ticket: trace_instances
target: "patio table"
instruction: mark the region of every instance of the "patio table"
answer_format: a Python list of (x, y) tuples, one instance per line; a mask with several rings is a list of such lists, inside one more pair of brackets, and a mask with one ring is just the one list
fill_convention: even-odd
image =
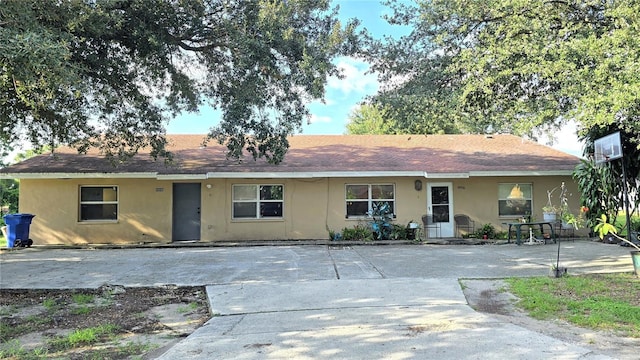
[[(522, 227), (525, 226), (529, 228), (533, 229), (537, 228), (543, 236), (545, 244), (546, 244), (548, 240), (552, 240), (555, 244), (556, 238), (554, 226), (554, 223), (550, 222), (513, 222), (505, 224), (508, 225), (508, 242), (511, 243), (511, 235), (512, 227), (515, 229), (516, 241), (517, 246), (522, 244)], [(544, 229), (545, 225), (549, 227), (550, 238), (544, 237)]]

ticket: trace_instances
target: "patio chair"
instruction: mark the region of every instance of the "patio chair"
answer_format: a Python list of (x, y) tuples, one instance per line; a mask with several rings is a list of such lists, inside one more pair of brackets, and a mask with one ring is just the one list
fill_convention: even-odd
[(434, 222), (433, 217), (433, 215), (429, 214), (422, 216), (423, 227), (424, 229), (425, 239), (431, 238), (430, 237), (430, 231), (431, 229), (435, 230), (435, 238), (438, 238), (440, 234), (440, 223), (436, 222)]
[(471, 234), (475, 232), (475, 223), (469, 216), (462, 214), (455, 214), (454, 218), (456, 230), (456, 236), (462, 236), (463, 230), (467, 235)]

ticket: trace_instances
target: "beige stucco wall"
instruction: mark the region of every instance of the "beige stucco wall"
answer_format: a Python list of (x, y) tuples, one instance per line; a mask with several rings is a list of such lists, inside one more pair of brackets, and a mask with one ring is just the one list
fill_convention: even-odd
[[(428, 179), (408, 177), (404, 178), (328, 178), (306, 179), (213, 179), (194, 181), (201, 184), (201, 242), (295, 239), (328, 239), (329, 230), (337, 231), (358, 224), (357, 220), (345, 219), (345, 184), (391, 183), (396, 186), (396, 223), (405, 225), (412, 220), (418, 222), (426, 212)], [(45, 180), (23, 179), (20, 185), (20, 212), (36, 214), (31, 227), (31, 238), (38, 244), (59, 244), (172, 242), (172, 182), (152, 179), (57, 179)], [(533, 183), (534, 218), (542, 219), (541, 207), (546, 203), (546, 191), (566, 182), (570, 193), (569, 202), (572, 209), (578, 210), (579, 196), (576, 187), (570, 177), (478, 177), (470, 179), (436, 179), (434, 183), (451, 183), (453, 194), (453, 213), (463, 213), (472, 217), (478, 226), (490, 222), (500, 230), (506, 230), (502, 223), (510, 220), (498, 218), (498, 183)], [(257, 184), (284, 184), (284, 210), (282, 219), (270, 220), (231, 220), (232, 201), (231, 196), (231, 185), (240, 183)], [(97, 222), (84, 223), (78, 221), (79, 201), (79, 189), (80, 185), (118, 185), (119, 199), (118, 221), (101, 223)], [(414, 182), (419, 179), (423, 182), (422, 190), (415, 191)]]
[[(143, 242), (169, 242), (171, 231), (171, 182), (143, 179), (92, 179), (42, 180), (22, 179), (20, 183), (20, 212), (35, 214), (30, 230), (30, 237), (38, 244), (136, 243)], [(118, 186), (119, 204), (118, 220), (114, 222), (79, 222), (79, 189), (80, 185), (109, 185)]]

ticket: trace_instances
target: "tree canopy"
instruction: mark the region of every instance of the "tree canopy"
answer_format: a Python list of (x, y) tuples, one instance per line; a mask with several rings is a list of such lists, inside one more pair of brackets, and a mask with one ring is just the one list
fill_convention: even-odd
[[(640, 208), (640, 156), (640, 148), (634, 140), (639, 132), (630, 132), (625, 124), (614, 124), (609, 126), (599, 127), (593, 127), (586, 132), (582, 138), (585, 143), (585, 152), (588, 156), (575, 168), (574, 175), (581, 193), (581, 203), (591, 210), (586, 214), (590, 225), (595, 225), (602, 214), (615, 221), (620, 209), (627, 209), (624, 200), (624, 191), (628, 196), (630, 213), (636, 213)], [(622, 158), (600, 164), (595, 163), (594, 154), (595, 148), (594, 144), (597, 139), (616, 132), (620, 132), (622, 151)]]
[(347, 133), (355, 135), (370, 134), (394, 134), (395, 122), (387, 113), (387, 109), (377, 105), (372, 105), (364, 104), (353, 110), (349, 115), (349, 122), (346, 126)]
[(244, 150), (275, 163), (281, 161), (288, 146), (286, 137), (299, 130), (309, 112), (306, 106), (311, 100), (323, 98), (327, 77), (340, 74), (332, 61), (336, 56), (353, 54), (358, 49), (357, 21), (341, 24), (337, 19), (337, 9), (330, 9), (328, 0), (247, 1), (229, 0), (4, 0), (0, 9), (0, 144), (3, 150), (22, 141), (28, 141), (37, 148), (67, 144), (84, 151), (90, 146), (97, 146), (107, 156), (117, 161), (132, 156), (142, 147), (151, 147), (153, 156), (166, 156), (165, 126), (172, 117), (184, 111), (195, 111), (206, 102), (223, 111), (222, 120), (211, 131), (208, 138), (227, 144), (230, 156), (239, 157)]
[(463, 132), (477, 132), (487, 129), (521, 135), (529, 134), (534, 130), (555, 129), (569, 119), (577, 121), (583, 131), (619, 123), (632, 128), (636, 145), (640, 134), (640, 36), (640, 3), (633, 0), (610, 1), (606, 0), (417, 0), (415, 6), (391, 0), (395, 13), (389, 17), (389, 22), (411, 27), (411, 33), (398, 39), (389, 38), (372, 43), (369, 56), (375, 70), (382, 74), (381, 79), (389, 84), (388, 89), (371, 100), (389, 106), (388, 98), (401, 98), (400, 104), (410, 103), (412, 98), (421, 98), (422, 106), (432, 118), (424, 121), (448, 122)]

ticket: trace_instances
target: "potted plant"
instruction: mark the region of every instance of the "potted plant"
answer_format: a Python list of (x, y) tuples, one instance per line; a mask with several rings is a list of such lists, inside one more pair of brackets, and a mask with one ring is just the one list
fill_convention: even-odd
[(634, 267), (634, 273), (636, 276), (640, 276), (640, 247), (633, 242), (617, 235), (617, 228), (612, 224), (608, 223), (606, 214), (602, 214), (600, 219), (598, 219), (598, 223), (594, 227), (594, 232), (597, 232), (600, 238), (603, 239), (605, 235), (610, 235), (615, 237), (621, 241), (636, 249), (631, 251), (632, 262)]
[(492, 224), (488, 223), (482, 226), (477, 232), (479, 236), (477, 237), (484, 239), (492, 239), (495, 237), (496, 233), (495, 227)]
[(562, 229), (578, 229), (584, 225), (584, 215), (589, 209), (585, 206), (581, 206), (578, 216), (576, 216), (569, 210), (568, 206), (563, 206), (563, 209), (560, 211), (562, 223)]

